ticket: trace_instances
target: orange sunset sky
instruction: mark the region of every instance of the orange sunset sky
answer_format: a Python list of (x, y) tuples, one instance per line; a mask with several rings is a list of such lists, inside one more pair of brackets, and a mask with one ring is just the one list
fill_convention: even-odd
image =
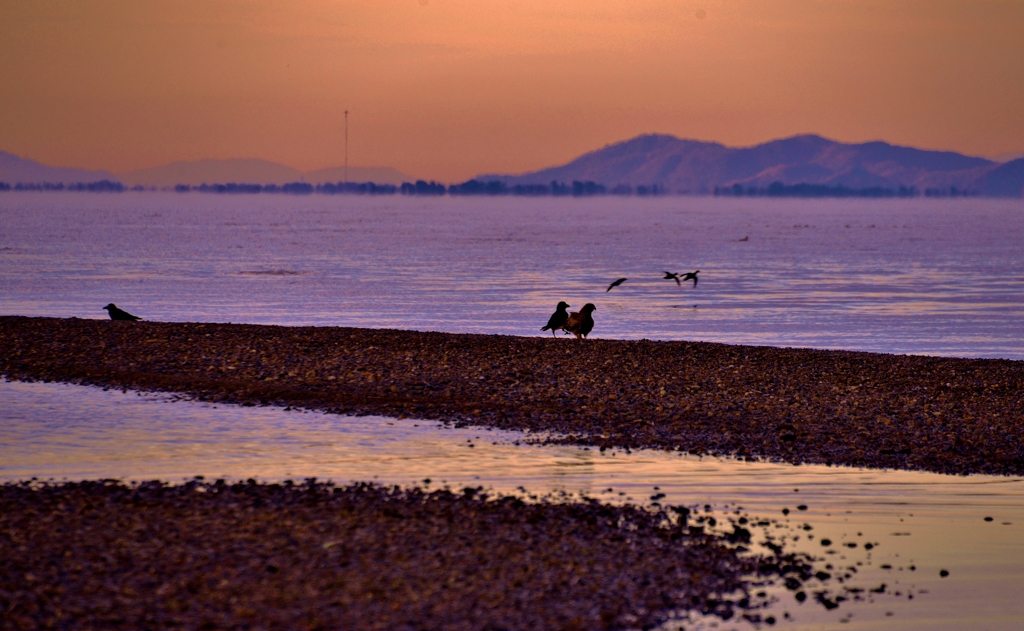
[(846, 142), (876, 140), (991, 157), (1024, 152), (1024, 0), (241, 0), (0, 0), (0, 149), (49, 164), (124, 172), (182, 159), (259, 157), (309, 171), (343, 163), (343, 110), (350, 110), (350, 165), (392, 166), (412, 176), (451, 182), (487, 172), (522, 172), (562, 163), (588, 150), (653, 131), (742, 147), (798, 133), (817, 133)]

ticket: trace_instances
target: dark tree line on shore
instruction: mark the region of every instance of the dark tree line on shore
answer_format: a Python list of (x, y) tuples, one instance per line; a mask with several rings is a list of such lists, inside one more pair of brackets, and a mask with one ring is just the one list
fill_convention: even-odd
[[(446, 185), (433, 181), (406, 182), (400, 185), (388, 184), (345, 182), (312, 184), (304, 182), (280, 184), (218, 183), (197, 185), (177, 184), (172, 189), (137, 186), (129, 187), (119, 182), (107, 180), (71, 183), (52, 182), (30, 183), (20, 182), (13, 184), (0, 181), (0, 191), (58, 191), (119, 193), (129, 191), (172, 190), (179, 193), (253, 194), (268, 193), (300, 195), (317, 194), (395, 195), (438, 196), (561, 196), (584, 197), (611, 195), (616, 196), (659, 196), (668, 194), (667, 190), (659, 184), (634, 186), (622, 184), (609, 188), (593, 181), (551, 182), (547, 184), (521, 184), (509, 185), (499, 180), (484, 181), (473, 179), (460, 184)], [(888, 188), (879, 186), (859, 188), (804, 183), (787, 185), (777, 181), (763, 188), (738, 184), (713, 188), (714, 196), (748, 197), (863, 198), (955, 197), (979, 196), (979, 191), (956, 188), (926, 188), (923, 192), (915, 187)]]
[(503, 195), (530, 196), (570, 196), (581, 197), (603, 195), (662, 195), (666, 193), (665, 189), (658, 185), (632, 187), (627, 185), (620, 185), (608, 190), (604, 185), (591, 181), (574, 181), (569, 184), (562, 182), (552, 181), (549, 185), (539, 184), (509, 186), (498, 180), (484, 182), (473, 179), (462, 184), (446, 185), (433, 181), (419, 180), (413, 183), (407, 182), (400, 185), (387, 184), (346, 182), (312, 184), (304, 182), (295, 182), (283, 184), (219, 183), (198, 185), (178, 184), (171, 188), (144, 187), (139, 185), (130, 188), (121, 183), (106, 180), (97, 182), (69, 184), (59, 183), (19, 183), (12, 185), (0, 181), (0, 191), (75, 191), (110, 192), (172, 190), (178, 193), (194, 192), (224, 194), (249, 194), (272, 193), (305, 195), (309, 194), (410, 195), (440, 196), (447, 195), (459, 196), (474, 195), (498, 196)]
[(476, 195), (499, 196), (503, 195), (524, 196), (566, 196), (583, 197), (607, 195), (631, 196), (665, 195), (667, 191), (660, 185), (641, 186), (633, 187), (624, 183), (609, 189), (605, 185), (590, 181), (574, 181), (569, 184), (552, 180), (549, 184), (518, 184), (510, 186), (499, 180), (483, 181), (474, 179), (463, 183), (449, 186), (447, 191), (451, 195)]
[[(806, 197), (817, 198), (824, 197), (897, 198), (917, 197), (923, 193), (915, 187), (900, 186), (896, 188), (888, 188), (879, 186), (855, 188), (839, 185), (834, 186), (804, 183), (792, 185), (787, 185), (777, 181), (765, 188), (748, 187), (738, 184), (726, 187), (715, 187), (713, 194), (717, 196), (752, 197)], [(977, 196), (979, 192), (960, 189), (954, 186), (947, 188), (927, 188), (923, 194), (927, 197), (956, 197)]]
[(107, 180), (91, 182), (79, 182), (75, 183), (51, 182), (29, 183), (19, 182), (12, 185), (5, 182), (0, 182), (0, 191), (62, 191), (85, 192), (123, 192), (129, 190), (123, 183)]

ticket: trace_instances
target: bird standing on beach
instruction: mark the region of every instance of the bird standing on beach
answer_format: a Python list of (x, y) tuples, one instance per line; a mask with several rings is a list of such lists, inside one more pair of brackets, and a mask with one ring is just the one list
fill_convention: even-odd
[(663, 279), (675, 280), (677, 285), (681, 285), (680, 281), (679, 274), (666, 271), (664, 271)]
[(553, 336), (555, 336), (555, 332), (563, 328), (569, 317), (569, 315), (566, 310), (570, 305), (563, 301), (558, 303), (555, 311), (550, 317), (546, 325), (540, 329), (542, 331), (551, 330)]
[(107, 310), (111, 320), (128, 321), (137, 321), (143, 318), (131, 314), (119, 308), (113, 303), (110, 303), (102, 309)]
[(586, 338), (592, 330), (594, 326), (594, 321), (591, 315), (597, 308), (591, 303), (586, 303), (580, 312), (571, 312), (563, 328), (566, 332), (571, 333), (578, 339)]
[(700, 270), (696, 270), (696, 271), (684, 274), (680, 278), (681, 281), (693, 280), (694, 286), (695, 288), (698, 282), (698, 278), (697, 276)]
[(606, 293), (610, 291), (611, 289), (620, 285), (629, 279), (625, 278), (619, 278), (611, 283), (606, 290)]

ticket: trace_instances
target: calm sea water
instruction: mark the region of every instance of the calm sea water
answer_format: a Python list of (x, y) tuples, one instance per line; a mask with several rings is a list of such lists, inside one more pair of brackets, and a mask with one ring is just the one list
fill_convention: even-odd
[[(588, 301), (597, 305), (595, 337), (695, 340), (958, 356), (1024, 358), (1024, 200), (793, 200), (690, 198), (573, 199), (236, 196), (149, 193), (116, 195), (5, 193), (0, 196), (0, 313), (100, 318), (108, 301), (151, 320), (361, 326), (536, 336), (559, 299), (579, 308)], [(701, 270), (699, 285), (679, 287), (661, 273)], [(608, 293), (604, 288), (618, 276), (630, 279)]]

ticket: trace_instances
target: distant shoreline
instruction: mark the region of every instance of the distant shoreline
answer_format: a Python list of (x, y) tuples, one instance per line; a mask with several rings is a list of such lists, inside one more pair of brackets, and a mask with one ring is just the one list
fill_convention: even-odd
[(659, 185), (619, 185), (611, 187), (591, 181), (553, 182), (549, 184), (507, 185), (500, 181), (483, 181), (473, 180), (460, 184), (445, 185), (434, 181), (419, 180), (398, 185), (367, 182), (308, 183), (299, 181), (283, 184), (221, 183), (194, 185), (180, 184), (162, 187), (128, 186), (118, 181), (102, 180), (97, 182), (57, 183), (52, 182), (30, 183), (20, 182), (12, 184), (0, 181), (0, 192), (79, 192), (102, 193), (146, 192), (204, 193), (236, 195), (271, 194), (306, 195), (316, 194), (446, 196), (458, 197), (469, 196), (498, 197), (503, 196), (526, 197), (595, 197), (600, 196), (629, 197), (701, 196), (796, 198), (927, 198), (988, 197), (976, 190), (953, 187), (919, 189), (912, 187), (893, 188), (877, 186), (858, 188), (803, 183), (788, 185), (778, 182), (762, 188), (737, 185), (718, 187), (707, 193), (674, 193)]
[(1024, 361), (946, 358), (702, 343), (561, 339), (327, 327), (289, 327), (234, 324), (122, 322), (4, 316), (0, 318), (0, 374), (12, 380), (41, 380), (184, 393), (206, 400), (249, 405), (293, 405), (344, 414), (377, 414), (557, 434), (562, 438), (548, 440), (607, 448), (650, 448), (791, 462), (921, 470), (955, 474), (1024, 475)]

